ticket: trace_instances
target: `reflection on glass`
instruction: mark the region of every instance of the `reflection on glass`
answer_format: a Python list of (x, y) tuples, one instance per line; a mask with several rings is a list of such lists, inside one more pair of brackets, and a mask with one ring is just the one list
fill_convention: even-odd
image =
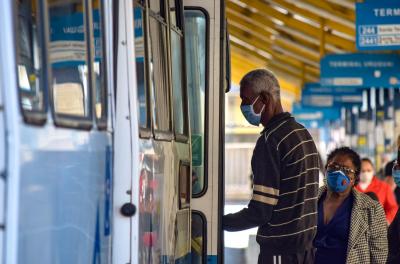
[(139, 122), (139, 126), (146, 128), (147, 126), (147, 99), (145, 76), (145, 66), (144, 33), (144, 16), (143, 9), (138, 6), (134, 8), (134, 21), (135, 49), (136, 67), (137, 89), (138, 104)]
[(166, 83), (166, 63), (165, 59), (166, 53), (166, 28), (158, 21), (154, 18), (150, 16), (150, 39), (151, 45), (150, 68), (150, 75), (152, 79), (151, 87), (153, 91), (151, 100), (152, 100), (153, 111), (154, 129), (160, 131), (170, 131), (170, 120), (168, 87)]
[(106, 101), (106, 90), (105, 73), (102, 71), (105, 69), (104, 64), (105, 63), (103, 53), (103, 33), (101, 12), (100, 1), (96, 0), (92, 0), (92, 9), (93, 23), (94, 45), (94, 59), (93, 68), (96, 91), (95, 111), (97, 119), (101, 119), (106, 117), (106, 111), (105, 107)]
[(173, 30), (171, 30), (171, 44), (172, 50), (171, 48), (172, 60), (172, 77), (173, 89), (174, 111), (174, 120), (175, 132), (178, 134), (184, 134), (184, 113), (183, 78), (182, 73), (183, 75), (182, 58), (182, 40), (180, 36)]
[(43, 110), (43, 88), (41, 80), (41, 57), (40, 53), (42, 48), (38, 35), (38, 14), (35, 8), (37, 5), (36, 1), (21, 0), (23, 1), (17, 1), (17, 43), (18, 47), (17, 52), (17, 61), (18, 83), (21, 96), (21, 100), (22, 108), (27, 111), (39, 111)]
[(203, 263), (204, 254), (204, 250), (206, 249), (203, 248), (204, 242), (204, 235), (206, 231), (204, 228), (205, 226), (205, 220), (200, 214), (193, 212), (192, 215), (192, 232), (191, 237), (192, 235), (191, 242), (191, 263), (194, 264), (199, 264)]
[(205, 155), (204, 151), (205, 141), (205, 100), (206, 78), (206, 17), (203, 12), (196, 10), (188, 10), (184, 12), (185, 20), (185, 50), (187, 70), (188, 91), (189, 105), (190, 122), (192, 145), (192, 175), (193, 179), (192, 194), (200, 194), (204, 188), (205, 179), (204, 162)]
[(52, 72), (52, 83), (54, 106), (56, 114), (60, 114), (81, 117), (87, 117), (91, 115), (91, 111), (89, 101), (88, 71), (87, 62), (86, 33), (84, 21), (83, 8), (83, 0), (79, 1), (75, 0), (57, 1), (52, 1), (48, 0), (47, 4), (49, 8), (50, 45), (49, 56)]

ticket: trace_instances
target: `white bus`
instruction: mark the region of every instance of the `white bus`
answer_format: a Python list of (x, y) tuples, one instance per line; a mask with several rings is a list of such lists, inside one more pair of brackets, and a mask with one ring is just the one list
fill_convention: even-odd
[(224, 1), (210, 0), (103, 0), (3, 0), (0, 11), (0, 262), (8, 264), (45, 263), (222, 263), (221, 216), (223, 204), (223, 189), (224, 93), (229, 86), (226, 25), (224, 14)]

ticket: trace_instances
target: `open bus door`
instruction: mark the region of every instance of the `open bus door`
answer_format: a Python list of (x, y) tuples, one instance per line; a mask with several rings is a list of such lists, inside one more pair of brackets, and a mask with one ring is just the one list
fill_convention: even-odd
[(223, 239), (221, 227), (222, 221), (223, 206), (224, 138), (224, 93), (228, 90), (229, 84), (228, 72), (229, 66), (227, 43), (227, 34), (224, 7), (224, 1), (206, 0), (184, 0), (185, 40), (185, 49), (189, 105), (192, 152), (192, 199), (191, 203), (192, 215), (192, 263), (223, 263)]

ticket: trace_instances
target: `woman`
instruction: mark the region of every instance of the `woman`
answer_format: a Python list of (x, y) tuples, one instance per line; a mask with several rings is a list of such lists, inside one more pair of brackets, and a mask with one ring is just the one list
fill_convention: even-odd
[(314, 245), (316, 249), (315, 264), (345, 263), (385, 263), (387, 258), (388, 251), (387, 238), (387, 228), (384, 211), (378, 202), (374, 201), (366, 195), (355, 190), (354, 186), (358, 183), (361, 164), (359, 155), (348, 147), (344, 147), (333, 150), (327, 157), (326, 176), (327, 187), (321, 187), (318, 203), (318, 219), (317, 234), (314, 240)]
[(371, 192), (375, 193), (377, 197), (385, 212), (386, 218), (388, 223), (390, 224), (395, 216), (398, 208), (396, 199), (392, 190), (390, 186), (386, 183), (378, 179), (375, 175), (374, 171), (374, 167), (371, 160), (367, 158), (363, 158), (361, 162), (360, 182), (357, 184), (356, 189), (361, 192), (365, 193), (367, 192)]

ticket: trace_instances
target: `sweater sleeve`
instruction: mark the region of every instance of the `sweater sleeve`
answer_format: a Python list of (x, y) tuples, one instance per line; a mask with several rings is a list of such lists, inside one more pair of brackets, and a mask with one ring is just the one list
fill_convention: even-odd
[(253, 152), (252, 163), (252, 169), (254, 178), (252, 194), (252, 198), (248, 205), (248, 207), (236, 213), (225, 215), (223, 219), (223, 228), (228, 231), (238, 231), (259, 226), (267, 223), (271, 218), (274, 206), (278, 203), (279, 193), (280, 171), (280, 159), (279, 154), (275, 147), (271, 144), (264, 142), (264, 137), (260, 137)]

